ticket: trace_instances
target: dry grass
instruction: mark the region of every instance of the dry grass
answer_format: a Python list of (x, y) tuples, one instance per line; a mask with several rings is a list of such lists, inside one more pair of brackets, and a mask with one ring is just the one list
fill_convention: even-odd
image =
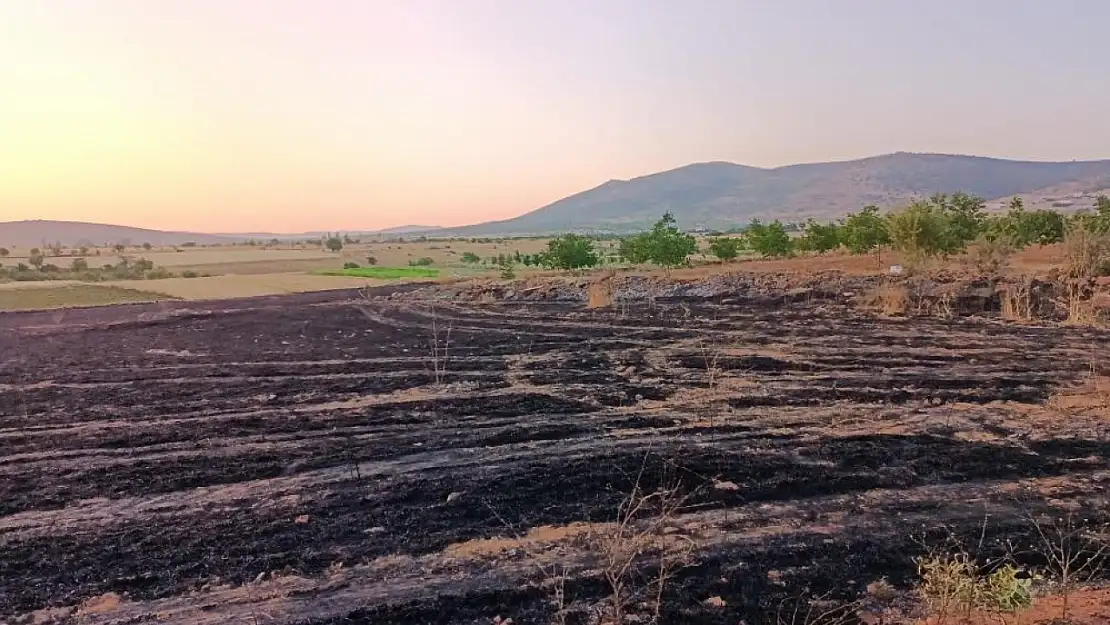
[(877, 311), (884, 316), (904, 316), (911, 308), (911, 298), (908, 288), (901, 284), (884, 284), (865, 296), (861, 303), (864, 308)]
[[(295, 293), (335, 289), (363, 287), (391, 283), (396, 281), (373, 280), (335, 276), (326, 276), (292, 273), (294, 274), (233, 275), (193, 278), (173, 278), (141, 281), (144, 287), (178, 298), (190, 300), (218, 299)], [(136, 285), (136, 281), (121, 281), (104, 284), (121, 287)]]
[[(58, 286), (43, 286), (34, 288), (0, 289), (0, 310), (25, 310), (97, 306), (110, 304), (152, 302), (177, 298), (167, 293), (127, 288), (117, 286), (94, 284), (67, 284)], [(142, 282), (143, 286), (147, 286), (149, 282)]]

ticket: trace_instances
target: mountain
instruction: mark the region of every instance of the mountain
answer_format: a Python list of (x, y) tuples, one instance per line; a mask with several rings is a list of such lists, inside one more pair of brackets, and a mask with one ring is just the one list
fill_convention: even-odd
[(438, 226), (405, 225), (375, 231), (362, 233), (363, 234), (412, 234), (439, 230), (442, 229)]
[(1040, 189), (1068, 189), (1071, 194), (1083, 194), (1110, 187), (1110, 160), (1058, 162), (1019, 161), (971, 156), (901, 152), (849, 161), (802, 164), (771, 168), (759, 168), (724, 162), (699, 163), (627, 180), (613, 180), (532, 211), (517, 218), (435, 231), (435, 235), (463, 236), (603, 231), (624, 232), (648, 227), (666, 211), (672, 212), (682, 227), (721, 229), (745, 224), (753, 218), (774, 219), (835, 218), (869, 204), (890, 208), (918, 196), (963, 191), (991, 200), (1019, 194), (1036, 197)]
[(201, 245), (227, 243), (239, 240), (235, 237), (186, 232), (173, 232), (84, 222), (40, 220), (0, 222), (0, 245), (39, 246), (57, 243), (70, 246), (81, 245), (127, 244), (178, 245), (188, 242), (194, 242)]

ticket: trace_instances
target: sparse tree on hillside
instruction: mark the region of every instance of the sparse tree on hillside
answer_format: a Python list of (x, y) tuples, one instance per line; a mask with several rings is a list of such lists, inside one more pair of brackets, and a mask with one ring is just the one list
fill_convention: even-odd
[(697, 251), (697, 245), (695, 237), (680, 231), (673, 215), (668, 212), (654, 225), (651, 231), (624, 238), (620, 246), (620, 256), (634, 264), (649, 262), (665, 267), (673, 267), (686, 264), (689, 256)]
[(725, 262), (733, 261), (739, 254), (742, 243), (741, 239), (728, 237), (718, 237), (709, 241), (709, 249), (712, 254), (719, 259)]
[(325, 242), (325, 247), (329, 250), (333, 252), (338, 252), (343, 249), (343, 241), (338, 237), (333, 237), (328, 238)]
[(570, 270), (596, 266), (600, 260), (594, 249), (594, 242), (590, 238), (575, 234), (567, 234), (548, 241), (547, 250), (541, 256), (541, 261), (544, 266), (555, 269)]

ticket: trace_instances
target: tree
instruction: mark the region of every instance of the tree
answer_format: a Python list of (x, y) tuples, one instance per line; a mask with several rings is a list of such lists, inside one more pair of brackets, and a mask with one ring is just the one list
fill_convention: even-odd
[(839, 247), (841, 243), (841, 228), (835, 223), (822, 224), (810, 218), (804, 226), (804, 234), (798, 241), (798, 248), (807, 251), (814, 251), (820, 254), (833, 250)]
[(88, 262), (83, 258), (74, 258), (71, 262), (70, 270), (74, 272), (83, 272), (89, 270)]
[(601, 261), (594, 249), (594, 241), (586, 237), (575, 234), (567, 234), (548, 241), (547, 249), (541, 256), (541, 264), (549, 268), (569, 270), (595, 266)]
[(149, 242), (145, 242), (142, 244), (142, 248), (147, 251), (151, 250), (152, 246)]
[(782, 257), (789, 256), (792, 251), (792, 241), (783, 224), (777, 220), (769, 224), (764, 224), (757, 219), (753, 219), (743, 235), (750, 248), (764, 257)]
[(464, 252), (461, 257), (461, 260), (465, 263), (472, 264), (476, 264), (481, 262), (481, 258), (477, 254), (473, 252)]
[(2, 247), (0, 247), (0, 257), (6, 257), (10, 254), (10, 250), (6, 248)]
[(906, 263), (911, 266), (919, 266), (927, 259), (948, 253), (954, 237), (952, 220), (942, 206), (932, 201), (916, 201), (906, 208), (888, 215), (888, 224), (890, 239), (893, 247), (904, 254)]
[(890, 243), (890, 234), (888, 230), (886, 221), (880, 216), (878, 206), (869, 205), (862, 208), (860, 212), (847, 215), (841, 227), (841, 241), (852, 254), (863, 254), (875, 251), (880, 251), (881, 247)]
[(333, 252), (339, 252), (343, 247), (343, 241), (338, 237), (328, 237), (325, 243), (325, 247), (329, 250)]
[(117, 244), (113, 246), (113, 248), (118, 255), (122, 254), (126, 249), (126, 246), (122, 244)]
[(368, 265), (373, 266), (377, 265), (378, 261), (375, 256), (366, 256), (366, 261)]
[(958, 191), (950, 196), (943, 194), (935, 194), (928, 202), (943, 221), (943, 230), (938, 241), (939, 253), (945, 255), (963, 252), (969, 243), (977, 239), (983, 230), (986, 219), (984, 199)]
[(719, 237), (709, 241), (709, 249), (712, 254), (719, 259), (725, 262), (733, 261), (739, 254), (742, 242), (739, 238)]
[(39, 248), (32, 248), (29, 253), (29, 257), (28, 262), (37, 269), (41, 268), (45, 260), (45, 257)]
[(674, 216), (668, 212), (657, 222), (650, 231), (622, 239), (620, 247), (620, 256), (634, 264), (649, 262), (665, 267), (672, 267), (686, 264), (689, 256), (698, 250), (695, 237), (681, 231), (677, 226)]

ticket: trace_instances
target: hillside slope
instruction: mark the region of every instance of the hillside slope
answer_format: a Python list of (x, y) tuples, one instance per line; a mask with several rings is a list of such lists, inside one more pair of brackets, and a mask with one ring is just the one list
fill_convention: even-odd
[(199, 244), (213, 244), (234, 242), (237, 238), (198, 233), (162, 231), (114, 225), (69, 221), (30, 220), (24, 221), (0, 222), (0, 245), (36, 246), (51, 245), (57, 242), (63, 245), (82, 245), (127, 244), (178, 245), (188, 242), (195, 242)]
[(953, 155), (898, 153), (850, 161), (804, 164), (765, 169), (720, 162), (700, 163), (624, 181), (615, 180), (560, 200), (516, 218), (441, 231), (456, 235), (549, 233), (569, 231), (624, 231), (646, 227), (666, 211), (671, 211), (683, 227), (725, 228), (744, 224), (754, 217), (791, 219), (836, 217), (870, 203), (887, 208), (915, 197), (941, 192), (967, 191), (989, 200), (1019, 194), (1036, 194), (1037, 190), (1067, 188), (1077, 193), (1110, 187), (1110, 161), (1035, 162)]

